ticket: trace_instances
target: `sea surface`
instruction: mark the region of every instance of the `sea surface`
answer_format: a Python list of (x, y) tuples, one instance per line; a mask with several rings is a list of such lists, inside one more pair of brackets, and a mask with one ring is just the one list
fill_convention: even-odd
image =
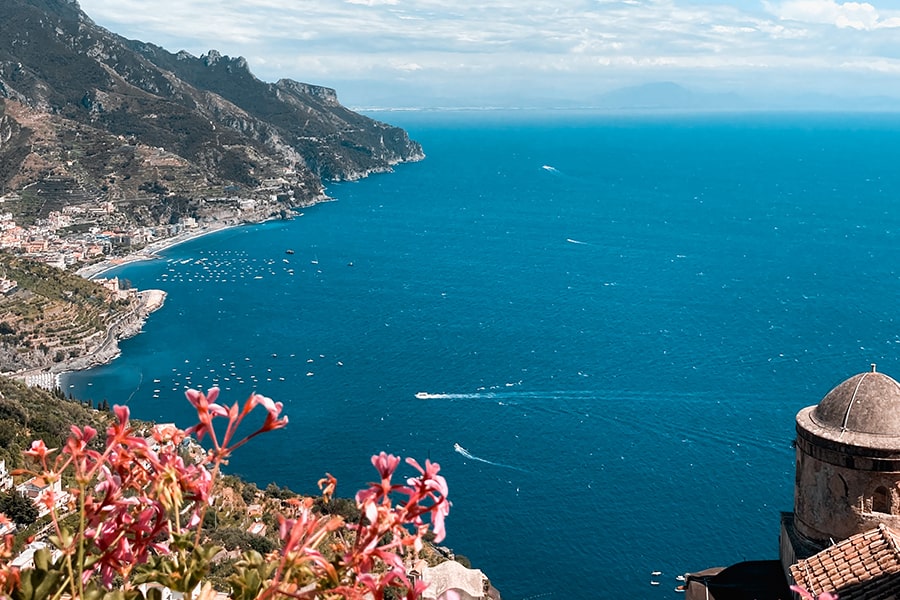
[(603, 115), (574, 112), (386, 112), (373, 116), (406, 128), (425, 147), (426, 161), (398, 166), (394, 173), (327, 187), (336, 201), (308, 209), (295, 219), (227, 230), (169, 249), (160, 258), (114, 271), (140, 288), (164, 288), (168, 300), (111, 365), (65, 377), (64, 386), (78, 397), (128, 404), (136, 417), (192, 425), (184, 388), (220, 385), (224, 402), (242, 401), (254, 390), (284, 403), (289, 428), (254, 440), (237, 454), (229, 468), (263, 487), (270, 482), (311, 494), (325, 472), (333, 473), (347, 497), (376, 476), (368, 457), (380, 451), (440, 462), (453, 501), (446, 544), (486, 573), (506, 599), (678, 598), (676, 574), (751, 559), (776, 558), (780, 513), (792, 509), (794, 416), (843, 380), (877, 363), (879, 370), (900, 379), (900, 116), (819, 114)]

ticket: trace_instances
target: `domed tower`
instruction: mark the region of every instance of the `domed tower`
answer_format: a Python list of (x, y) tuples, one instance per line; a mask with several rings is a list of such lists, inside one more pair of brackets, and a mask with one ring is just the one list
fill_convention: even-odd
[(796, 416), (796, 472), (793, 529), (806, 543), (820, 548), (883, 524), (900, 530), (900, 384), (889, 376), (876, 372), (874, 363), (871, 370), (851, 377), (830, 391), (818, 405), (805, 408)]

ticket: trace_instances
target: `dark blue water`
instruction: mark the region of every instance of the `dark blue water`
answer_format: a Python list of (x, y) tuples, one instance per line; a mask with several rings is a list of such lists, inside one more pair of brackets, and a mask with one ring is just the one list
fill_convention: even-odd
[[(794, 414), (820, 400), (835, 384), (877, 362), (881, 371), (899, 377), (900, 215), (900, 117), (835, 115), (603, 116), (576, 114), (392, 113), (377, 115), (407, 128), (426, 150), (426, 161), (398, 167), (396, 173), (329, 187), (337, 202), (319, 205), (293, 221), (228, 230), (172, 249), (161, 260), (129, 266), (117, 273), (142, 288), (165, 288), (169, 299), (111, 365), (71, 376), (65, 384), (80, 397), (129, 403), (136, 417), (190, 424), (183, 388), (221, 386), (225, 401), (243, 400), (253, 389), (285, 403), (290, 427), (253, 443), (232, 462), (231, 469), (263, 486), (272, 481), (309, 493), (326, 470), (337, 476), (345, 496), (375, 476), (367, 457), (381, 450), (441, 462), (453, 499), (447, 543), (485, 571), (506, 598), (673, 598), (677, 573), (744, 560), (776, 557), (779, 511), (792, 509)], [(663, 570), (660, 586), (649, 586), (653, 570)]]

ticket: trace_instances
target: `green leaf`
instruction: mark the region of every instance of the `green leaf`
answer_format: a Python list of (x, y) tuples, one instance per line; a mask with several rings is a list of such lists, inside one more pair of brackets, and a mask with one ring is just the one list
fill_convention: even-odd
[[(63, 577), (61, 572), (56, 570), (50, 571), (36, 566), (34, 569), (26, 569), (21, 572), (20, 577), (20, 586), (12, 594), (13, 600), (46, 600), (52, 596), (59, 588), (59, 584)], [(49, 563), (49, 551), (42, 561), (45, 565)], [(36, 564), (38, 559), (36, 551), (35, 556)]]

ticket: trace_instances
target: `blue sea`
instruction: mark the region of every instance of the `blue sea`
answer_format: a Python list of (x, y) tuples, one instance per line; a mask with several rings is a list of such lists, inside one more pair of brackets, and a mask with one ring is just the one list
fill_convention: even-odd
[(242, 401), (254, 390), (284, 403), (289, 428), (257, 439), (238, 453), (228, 468), (262, 486), (271, 482), (310, 494), (325, 472), (334, 474), (347, 497), (376, 476), (368, 457), (380, 451), (440, 462), (453, 501), (446, 544), (485, 572), (506, 599), (678, 598), (676, 574), (748, 559), (776, 559), (780, 511), (792, 510), (794, 416), (840, 382), (877, 362), (880, 371), (900, 378), (900, 116), (819, 114), (605, 115), (576, 112), (388, 112), (373, 116), (403, 127), (425, 148), (426, 160), (357, 182), (333, 184), (326, 190), (336, 201), (309, 208), (295, 219), (231, 229), (172, 248), (159, 258), (114, 271), (140, 288), (163, 288), (168, 300), (112, 364), (66, 377), (64, 386), (78, 397), (128, 404), (136, 417), (192, 425), (183, 389), (220, 385), (225, 402)]

